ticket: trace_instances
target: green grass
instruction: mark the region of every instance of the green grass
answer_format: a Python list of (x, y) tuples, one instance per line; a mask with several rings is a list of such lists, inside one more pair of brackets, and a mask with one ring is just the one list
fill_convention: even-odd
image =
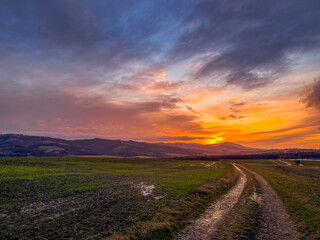
[(238, 163), (242, 164), (240, 163), (247, 163), (263, 165), (279, 165), (278, 160), (272, 160), (258, 159), (254, 159), (250, 160), (252, 159), (247, 160), (249, 159), (244, 160), (238, 159), (234, 159), (236, 160), (227, 160), (225, 161)]
[(319, 168), (304, 166), (282, 166), (247, 163), (245, 166), (251, 169), (264, 177), (272, 185), (279, 195), (292, 216), (298, 224), (300, 231), (304, 233), (306, 238), (316, 239), (320, 239), (320, 170)]
[(320, 167), (320, 160), (318, 161), (314, 161), (302, 160), (304, 161), (300, 161), (302, 165), (303, 164), (305, 166), (311, 166)]
[(19, 166), (5, 165), (0, 167), (0, 181), (4, 181), (14, 179), (33, 179), (45, 176), (60, 175), (65, 173), (64, 169), (60, 168), (50, 168), (50, 169), (42, 167), (28, 166), (21, 165)]
[[(186, 222), (178, 221), (179, 217), (172, 218), (169, 222), (168, 205), (172, 211), (178, 211), (185, 221), (200, 214), (211, 200), (229, 189), (235, 180), (232, 174), (234, 170), (230, 163), (218, 163), (211, 167), (207, 167), (208, 162), (164, 159), (107, 158), (47, 157), (45, 158), (0, 158), (0, 239), (28, 239), (41, 238), (48, 239), (75, 238), (79, 239), (91, 237), (100, 239), (105, 236), (118, 235), (123, 237), (127, 235), (138, 236), (142, 231), (145, 236), (154, 236), (155, 232), (171, 229), (169, 236)], [(141, 182), (155, 185), (153, 196), (142, 196), (137, 186)], [(145, 226), (138, 231), (133, 230), (145, 225), (148, 222), (158, 226), (156, 231), (152, 227), (148, 233)], [(161, 222), (166, 222), (166, 228), (159, 228)], [(154, 219), (154, 216), (162, 216), (161, 221)], [(229, 181), (222, 181), (227, 175)], [(156, 195), (163, 198), (155, 200)]]

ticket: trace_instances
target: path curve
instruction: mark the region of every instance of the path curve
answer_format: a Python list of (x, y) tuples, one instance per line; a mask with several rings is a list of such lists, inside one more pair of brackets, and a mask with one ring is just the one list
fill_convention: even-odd
[(239, 172), (239, 178), (237, 182), (228, 193), (222, 196), (210, 206), (206, 210), (199, 218), (195, 220), (180, 232), (174, 239), (179, 240), (202, 240), (211, 239), (211, 237), (215, 232), (220, 223), (221, 223), (229, 212), (238, 201), (240, 197), (247, 182), (247, 178), (245, 173), (234, 164), (234, 166)]
[(240, 167), (244, 169), (253, 175), (257, 180), (261, 186), (263, 191), (262, 196), (263, 201), (262, 204), (264, 222), (257, 239), (266, 240), (264, 239), (273, 240), (297, 240), (301, 238), (301, 236), (290, 217), (282, 202), (280, 198), (276, 192), (266, 180), (260, 175), (251, 170), (242, 166)]

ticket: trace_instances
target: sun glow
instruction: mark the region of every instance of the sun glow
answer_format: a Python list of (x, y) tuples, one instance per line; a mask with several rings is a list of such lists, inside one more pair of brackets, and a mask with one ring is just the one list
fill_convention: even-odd
[(220, 134), (217, 134), (211, 137), (212, 138), (205, 139), (204, 143), (207, 144), (215, 144), (224, 142), (224, 138), (220, 135), (223, 133), (218, 133)]

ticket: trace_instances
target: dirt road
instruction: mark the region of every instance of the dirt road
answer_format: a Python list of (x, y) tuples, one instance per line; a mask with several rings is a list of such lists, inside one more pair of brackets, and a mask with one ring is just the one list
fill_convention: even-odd
[(257, 239), (262, 240), (268, 239), (269, 240), (293, 240), (300, 239), (301, 237), (290, 217), (281, 200), (275, 191), (267, 181), (263, 177), (256, 173), (244, 167), (241, 167), (252, 174), (257, 179), (263, 190), (262, 196), (262, 206), (263, 216), (264, 220), (263, 225), (258, 235)]
[(180, 232), (175, 238), (177, 240), (202, 240), (211, 239), (211, 237), (215, 232), (220, 223), (221, 223), (229, 212), (237, 202), (242, 193), (247, 181), (247, 178), (244, 172), (240, 169), (234, 164), (234, 167), (239, 171), (240, 175), (238, 181), (228, 193), (222, 196), (210, 206), (201, 217), (197, 219)]
[(292, 166), (292, 163), (289, 162), (284, 160), (279, 160), (279, 162), (280, 162), (287, 166)]

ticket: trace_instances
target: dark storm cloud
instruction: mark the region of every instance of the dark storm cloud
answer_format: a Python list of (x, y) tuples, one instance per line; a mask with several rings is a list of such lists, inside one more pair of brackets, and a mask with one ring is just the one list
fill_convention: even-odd
[(2, 43), (13, 46), (17, 50), (39, 50), (43, 48), (58, 46), (59, 47), (70, 47), (75, 48), (79, 47), (78, 51), (81, 51), (80, 47), (87, 51), (99, 47), (101, 51), (109, 52), (111, 56), (113, 51), (124, 49), (127, 46), (135, 45), (139, 46), (140, 42), (132, 43), (136, 40), (141, 40), (146, 39), (152, 32), (156, 31), (154, 22), (149, 23), (148, 25), (135, 28), (139, 21), (139, 18), (135, 18), (130, 11), (134, 6), (133, 1), (95, 1), (95, 4), (90, 4), (86, 1), (81, 1), (70, 0), (66, 1), (58, 0), (51, 0), (45, 1), (37, 0), (27, 1), (20, 0), (16, 1), (1, 1), (1, 39)]
[[(287, 1), (256, 1), (252, 0), (236, 1), (232, 0), (214, 1), (155, 1), (134, 1), (130, 0), (116, 1), (99, 0), (92, 2), (81, 0), (32, 0), (28, 1), (20, 0), (13, 1), (3, 0), (0, 4), (0, 70), (5, 69), (3, 79), (16, 80), (30, 72), (30, 69), (43, 69), (51, 73), (71, 74), (86, 72), (88, 83), (94, 83), (100, 76), (111, 75), (121, 69), (127, 70), (127, 65), (136, 61), (141, 61), (148, 65), (156, 61), (164, 63), (174, 60), (180, 60), (192, 57), (200, 57), (209, 53), (215, 53), (206, 58), (195, 74), (195, 78), (213, 77), (222, 78), (230, 84), (238, 84), (248, 89), (262, 86), (280, 77), (289, 70), (293, 59), (295, 59), (306, 51), (319, 48), (320, 31), (318, 27), (320, 2), (316, 0), (301, 1), (297, 0)], [(164, 53), (169, 49), (170, 60)]]
[(196, 79), (210, 76), (223, 77), (229, 84), (237, 84), (248, 89), (264, 85), (279, 77), (290, 69), (291, 60), (289, 55), (294, 58), (307, 51), (319, 48), (320, 32), (318, 25), (320, 21), (320, 2), (316, 0), (299, 1), (301, 0), (281, 1), (272, 0), (268, 1), (244, 0), (246, 1), (225, 0), (221, 1), (203, 1), (198, 4), (183, 24), (187, 25), (174, 50), (174, 55), (181, 58), (195, 56), (201, 53), (218, 52), (204, 64), (195, 75)]
[(304, 99), (303, 98), (303, 102), (305, 102), (307, 106), (308, 107), (312, 107), (316, 108), (320, 110), (320, 76), (319, 78), (315, 80), (312, 86), (310, 86)]
[[(28, 73), (33, 69), (41, 69), (51, 73), (61, 73), (59, 74), (86, 72), (89, 83), (93, 78), (97, 78), (106, 73), (110, 74), (125, 67), (128, 62), (139, 61), (152, 62), (153, 55), (161, 52), (163, 46), (157, 34), (161, 32), (166, 37), (166, 30), (175, 17), (170, 9), (177, 5), (179, 1), (165, 5), (158, 2), (124, 0), (120, 1), (110, 1), (98, 0), (93, 2), (81, 0), (32, 0), (28, 1), (20, 0), (13, 1), (5, 0), (0, 2), (0, 70), (9, 76), (10, 80), (15, 80)], [(44, 82), (50, 79), (43, 79)]]

